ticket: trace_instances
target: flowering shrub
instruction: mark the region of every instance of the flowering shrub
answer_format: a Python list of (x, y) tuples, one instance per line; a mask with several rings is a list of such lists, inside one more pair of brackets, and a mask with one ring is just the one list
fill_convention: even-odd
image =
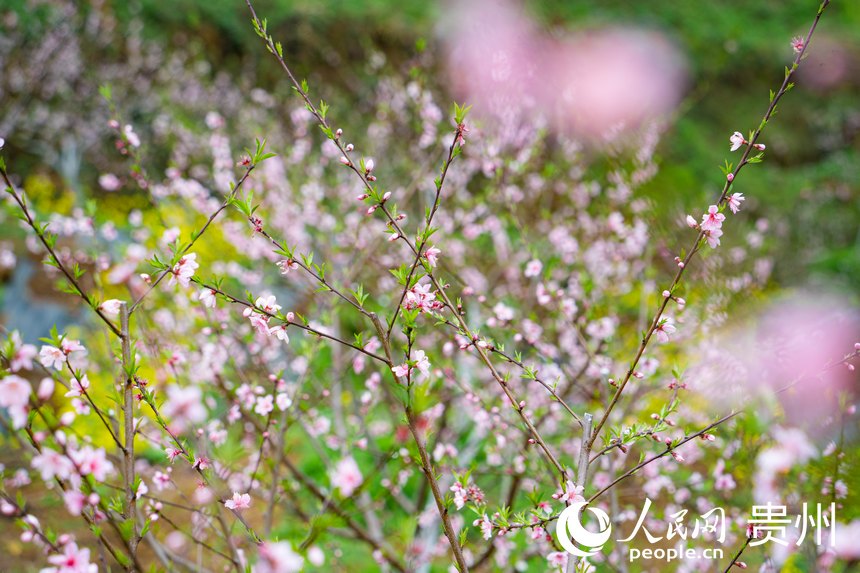
[[(254, 31), (299, 98), (234, 85), (183, 86), (183, 66), (177, 63), (174, 96), (145, 128), (125, 115), (122, 91), (105, 83), (99, 91), (109, 116), (93, 139), (110, 136), (114, 152), (98, 166), (96, 201), (65, 210), (30, 198), (10, 159), (1, 165), (8, 215), (21, 218), (29, 251), (41, 255), (59, 289), (89, 308), (89, 318), (44, 333), (38, 345), (11, 330), (2, 349), (1, 403), (6, 443), (18, 457), (4, 469), (0, 508), (48, 571), (183, 569), (282, 572), (306, 570), (615, 570), (646, 543), (670, 521), (668, 540), (681, 533), (683, 516), (724, 506), (725, 531), (704, 530), (706, 543), (727, 545), (719, 570), (762, 559), (834, 571), (860, 558), (847, 498), (846, 428), (857, 425), (849, 386), (860, 347), (849, 337), (806, 333), (798, 347), (789, 328), (774, 328), (766, 342), (777, 348), (818, 348), (795, 363), (749, 344), (760, 361), (751, 361), (716, 334), (728, 312), (764, 291), (772, 264), (762, 243), (769, 224), (761, 220), (743, 248), (732, 232), (754, 190), (743, 188), (742, 171), (766, 158), (762, 135), (789, 89), (826, 5), (824, 1), (807, 35), (790, 41), (796, 55), (753, 131), (727, 133), (721, 188), (691, 216), (672, 217), (636, 191), (656, 174), (661, 123), (647, 122), (614, 130), (587, 144), (553, 128), (551, 114), (528, 123), (483, 121), (468, 105), (443, 105), (417, 58), (414, 77), (384, 76), (354, 125), (295, 76), (280, 43), (248, 2)], [(798, 542), (763, 546), (765, 528), (748, 521), (753, 504), (779, 503), (806, 518), (807, 502), (822, 501), (829, 532), (811, 549)], [(570, 553), (553, 530), (564, 511), (585, 505), (610, 514), (615, 531), (630, 532), (631, 545), (613, 541), (602, 552)], [(782, 397), (799, 394), (827, 406), (828, 417), (796, 425), (766, 412), (792, 408)], [(677, 570), (716, 570), (711, 560), (678, 563)], [(155, 154), (167, 158), (165, 170), (153, 168)], [(827, 315), (830, 332), (844, 319)], [(229, 102), (215, 113), (216, 93)], [(659, 233), (668, 221), (678, 233)]]

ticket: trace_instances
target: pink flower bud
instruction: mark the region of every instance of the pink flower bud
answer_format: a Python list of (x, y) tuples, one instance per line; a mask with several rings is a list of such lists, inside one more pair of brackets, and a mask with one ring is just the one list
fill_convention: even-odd
[(389, 236), (387, 240), (390, 242), (393, 242), (400, 238), (400, 235), (396, 233), (394, 233)]
[(726, 176), (726, 178), (728, 182), (732, 182), (734, 179), (734, 174), (732, 173), (728, 173)]
[(346, 157), (342, 156), (339, 159), (342, 164), (346, 166), (350, 166), (352, 164), (351, 163)]
[(345, 146), (345, 150), (348, 152), (352, 152), (354, 149), (354, 148), (353, 144), (350, 143)]
[(338, 139), (342, 136), (343, 132), (343, 130), (339, 128), (338, 128), (335, 133), (336, 140), (337, 139)]
[(365, 172), (368, 173), (372, 172), (375, 166), (375, 163), (373, 159), (368, 159), (365, 163)]
[(661, 293), (664, 298), (668, 298), (671, 297), (671, 293), (669, 290), (665, 290)]
[(696, 221), (692, 216), (688, 215), (686, 217), (686, 224), (691, 228), (697, 228), (698, 226), (697, 222)]

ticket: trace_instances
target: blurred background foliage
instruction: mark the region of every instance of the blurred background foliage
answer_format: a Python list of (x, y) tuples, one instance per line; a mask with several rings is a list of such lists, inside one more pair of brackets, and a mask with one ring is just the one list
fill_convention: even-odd
[[(765, 139), (771, 149), (764, 163), (747, 172), (738, 190), (748, 196), (748, 222), (766, 216), (777, 228), (775, 280), (784, 287), (814, 284), (857, 294), (860, 281), (860, 137), (860, 72), (860, 2), (834, 2), (828, 11), (794, 93), (784, 100), (778, 118), (769, 126)], [(531, 0), (525, 6), (551, 32), (624, 24), (659, 30), (673, 39), (687, 57), (690, 73), (689, 89), (660, 146), (661, 171), (644, 189), (670, 212), (700, 207), (720, 184), (719, 164), (727, 153), (727, 134), (753, 127), (767, 104), (767, 93), (782, 80), (782, 65), (791, 60), (790, 37), (804, 34), (818, 3), (814, 0), (678, 2), (651, 2)], [(374, 90), (376, 78), (363, 63), (373, 54), (382, 53), (387, 61), (382, 72), (397, 73), (420, 50), (436, 61), (442, 17), (451, 6), (441, 2), (389, 0), (346, 1), (342, 0), (260, 0), (255, 7), (282, 41), (291, 63), (334, 108), (361, 110), (367, 92)], [(225, 74), (239, 84), (286, 87), (274, 66), (264, 65), (243, 0), (135, 0), (88, 2), (81, 11), (112, 11), (121, 27), (168, 54), (177, 49), (205, 61), (201, 70), (212, 75)], [(5, 26), (14, 12), (28, 42), (38, 43), (46, 30), (56, 24), (50, 2), (4, 0)], [(126, 46), (82, 46), (90, 66), (122, 63)], [(26, 160), (38, 161), (34, 154), (23, 153), (16, 163), (26, 171)], [(131, 109), (132, 119), (146, 118), (151, 109)], [(10, 145), (25, 152), (29, 142), (16, 138)], [(444, 73), (432, 80), (445, 92)]]

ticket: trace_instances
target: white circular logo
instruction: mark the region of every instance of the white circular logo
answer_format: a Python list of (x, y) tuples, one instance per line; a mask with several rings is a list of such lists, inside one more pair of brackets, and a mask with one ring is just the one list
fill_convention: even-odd
[[(596, 517), (600, 528), (600, 532), (591, 532), (585, 529), (580, 520), (580, 514), (583, 507), (587, 505), (586, 502), (577, 502), (565, 508), (559, 516), (556, 528), (556, 536), (559, 542), (568, 553), (581, 557), (588, 557), (598, 553), (609, 539), (612, 527), (609, 517), (603, 510), (593, 507), (586, 508)], [(585, 549), (580, 549), (574, 542)]]

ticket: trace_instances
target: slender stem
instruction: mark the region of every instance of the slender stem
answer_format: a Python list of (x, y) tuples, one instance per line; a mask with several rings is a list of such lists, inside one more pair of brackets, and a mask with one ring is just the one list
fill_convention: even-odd
[[(802, 48), (797, 55), (791, 67), (787, 68), (783, 83), (773, 97), (759, 125), (753, 133), (737, 165), (732, 173), (733, 177), (725, 182), (717, 204), (719, 206), (727, 200), (728, 192), (734, 181), (741, 170), (747, 163), (756, 142), (767, 123), (773, 115), (780, 100), (792, 86), (791, 79), (806, 51), (823, 12), (831, 0), (823, 0), (806, 37)], [(596, 426), (590, 440), (589, 446), (592, 447), (599, 434), (617, 403), (623, 391), (634, 372), (657, 327), (670, 298), (664, 296), (649, 328), (642, 339), (631, 365), (600, 420)], [(700, 229), (683, 262), (680, 266), (668, 290), (674, 292), (690, 262), (701, 246), (705, 233)]]
[(731, 569), (738, 561), (738, 560), (749, 545), (752, 538), (747, 538), (744, 543), (734, 556), (732, 560), (725, 569), (723, 573), (728, 573)]
[(131, 521), (132, 531), (129, 537), (129, 551), (134, 559), (140, 538), (136, 505), (134, 439), (135, 435), (134, 422), (134, 406), (131, 343), (129, 331), (129, 309), (127, 304), (124, 300), (120, 305), (120, 320), (121, 332), (123, 388), (123, 417), (124, 425), (123, 472), (125, 484), (125, 507), (124, 518)]

